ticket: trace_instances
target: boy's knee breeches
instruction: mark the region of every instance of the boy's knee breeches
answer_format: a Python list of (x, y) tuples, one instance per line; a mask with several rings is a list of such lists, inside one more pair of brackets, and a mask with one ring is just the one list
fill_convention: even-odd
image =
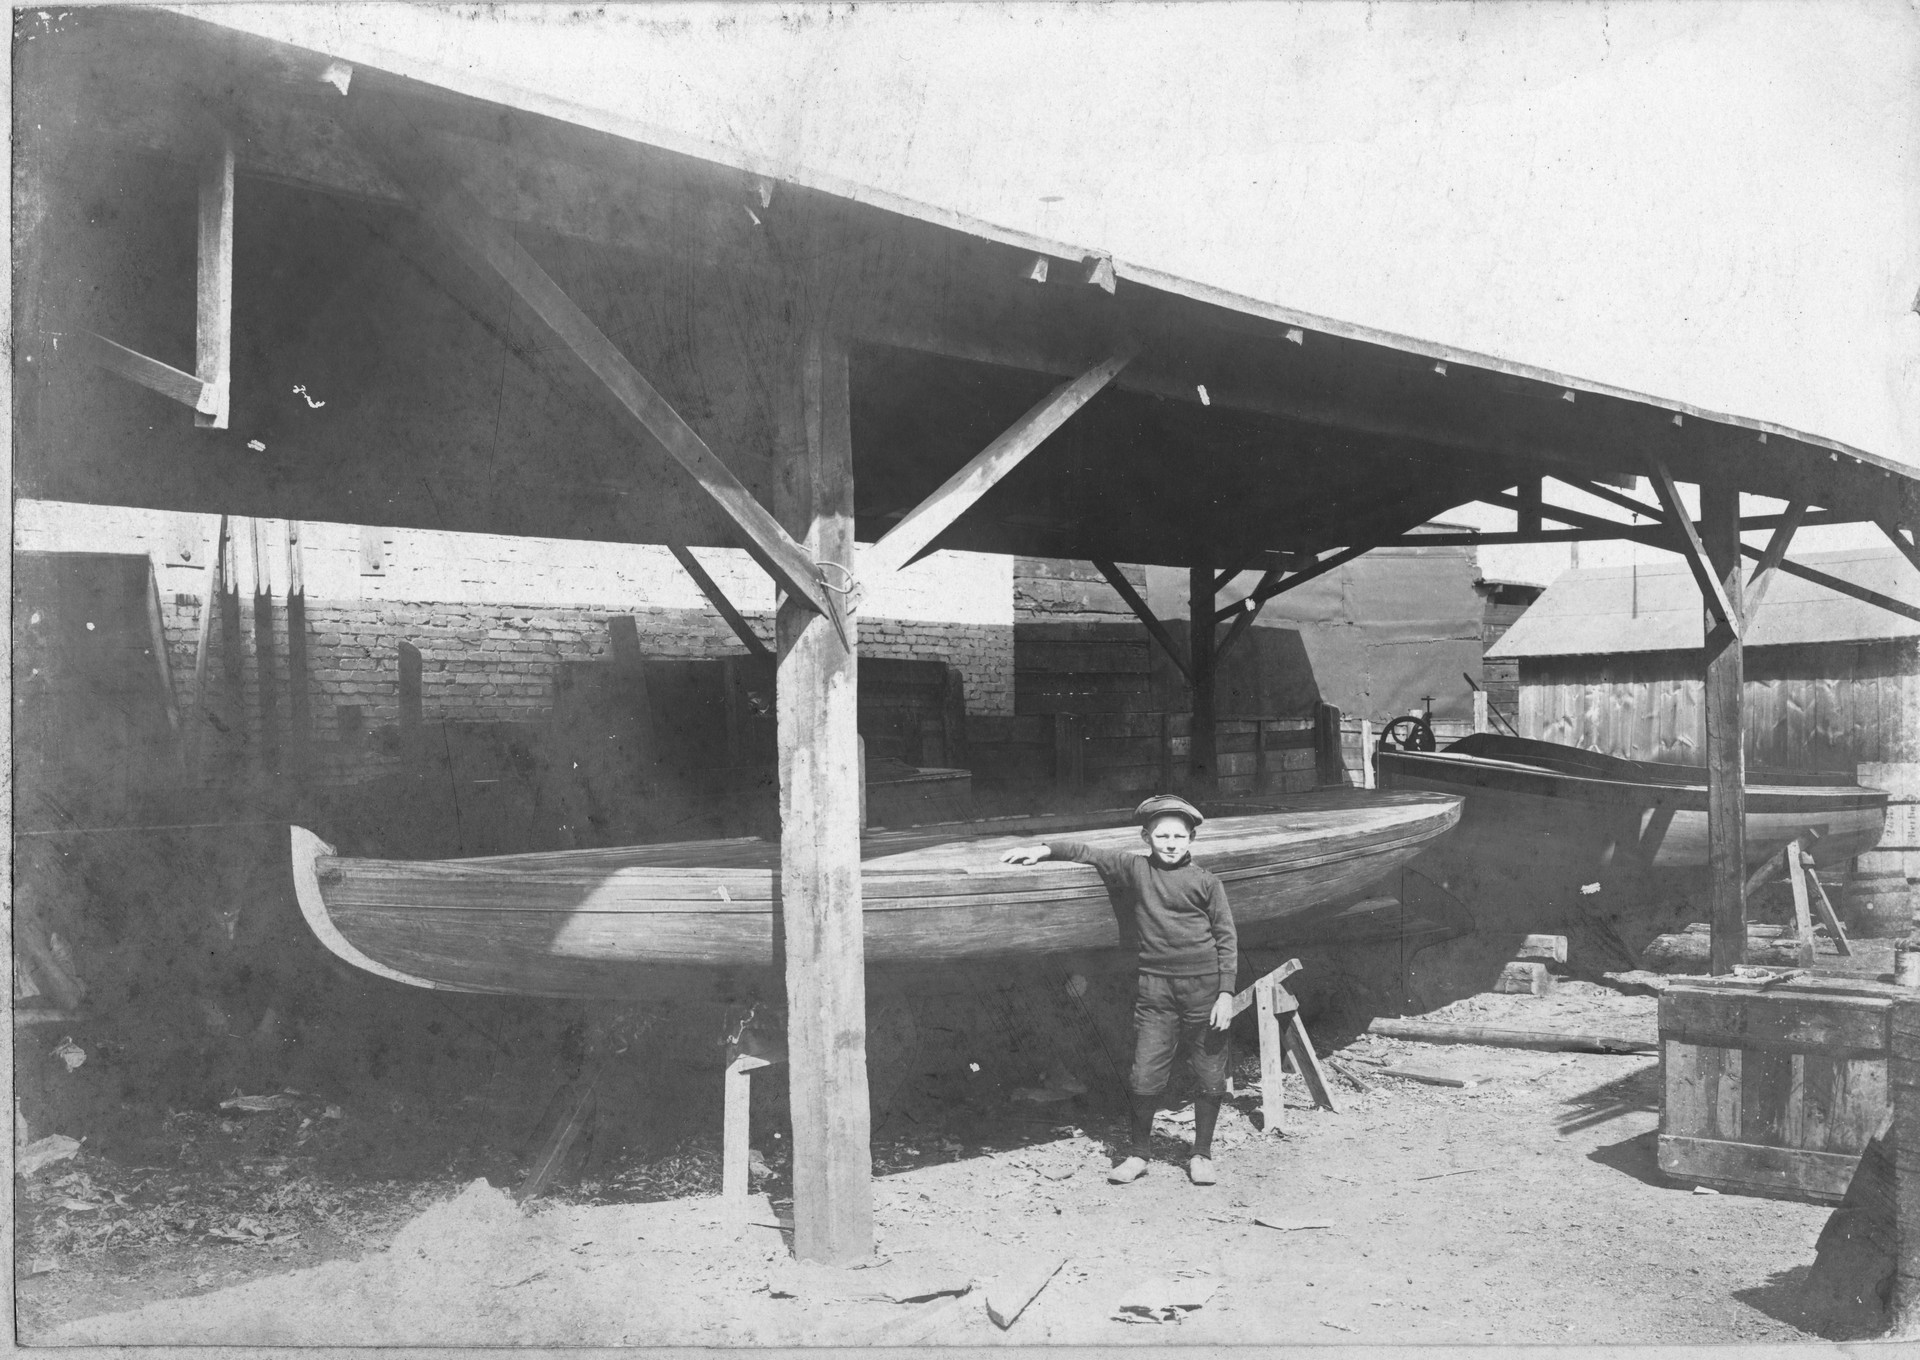
[(1216, 975), (1210, 974), (1195, 978), (1177, 978), (1144, 973), (1138, 975), (1135, 1011), (1135, 1055), (1128, 1086), (1135, 1095), (1157, 1095), (1165, 1091), (1177, 1051), (1185, 1039), (1189, 1069), (1201, 1094), (1222, 1095), (1227, 1090), (1228, 1032), (1210, 1028), (1211, 1009), (1218, 994)]

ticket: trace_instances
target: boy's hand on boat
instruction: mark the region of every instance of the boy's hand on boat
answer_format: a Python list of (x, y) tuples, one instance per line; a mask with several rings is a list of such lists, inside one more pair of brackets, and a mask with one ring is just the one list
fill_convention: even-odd
[(1217, 997), (1211, 1011), (1209, 1023), (1212, 1029), (1222, 1031), (1228, 1029), (1233, 1019), (1233, 995), (1221, 992)]
[(1027, 866), (1033, 865), (1046, 860), (1049, 856), (1049, 849), (1045, 844), (1016, 847), (1005, 852), (1002, 857), (1003, 863)]

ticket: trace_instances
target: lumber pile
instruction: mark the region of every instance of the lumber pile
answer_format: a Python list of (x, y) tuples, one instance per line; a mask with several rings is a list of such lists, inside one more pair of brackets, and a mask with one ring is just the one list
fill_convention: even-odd
[[(1682, 932), (1659, 935), (1642, 950), (1641, 967), (1651, 972), (1677, 974), (1706, 974), (1709, 970), (1710, 930), (1706, 923), (1695, 923)], [(1800, 962), (1800, 946), (1797, 937), (1780, 926), (1749, 924), (1745, 963), (1769, 966), (1794, 966)]]
[(1527, 935), (1511, 959), (1506, 963), (1495, 982), (1493, 990), (1499, 993), (1545, 996), (1551, 994), (1556, 980), (1555, 968), (1563, 970), (1568, 958), (1567, 937), (1559, 935)]

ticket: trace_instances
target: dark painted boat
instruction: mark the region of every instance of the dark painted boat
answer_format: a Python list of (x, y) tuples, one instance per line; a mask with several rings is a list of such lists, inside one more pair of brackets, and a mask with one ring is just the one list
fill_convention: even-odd
[[(1469, 735), (1436, 752), (1384, 749), (1377, 753), (1378, 782), (1382, 789), (1451, 793), (1466, 798), (1470, 818), (1498, 820), (1520, 834), (1535, 830), (1568, 838), (1594, 838), (1630, 846), (1643, 865), (1660, 870), (1707, 864), (1707, 788), (1704, 768), (1623, 759), (1550, 742), (1486, 733)], [(1749, 771), (1746, 783), (1746, 854), (1755, 865), (1795, 837), (1813, 831), (1812, 854), (1820, 865), (1839, 863), (1875, 846), (1883, 832), (1888, 794), (1860, 786), (1844, 775), (1807, 771)]]
[[(776, 959), (778, 843), (752, 838), (427, 861), (340, 857), (309, 830), (292, 829), (292, 859), (298, 901), (311, 930), (335, 955), (371, 973), (416, 986), (465, 992), (572, 997), (629, 997), (644, 994), (650, 973), (665, 968), (770, 968)], [(871, 965), (910, 967), (1117, 948), (1120, 932), (1103, 884), (1092, 868), (1059, 862), (1019, 868), (999, 862), (1003, 850), (1039, 839), (1068, 837), (1114, 847), (1140, 846), (1125, 810), (1068, 817), (1008, 818), (877, 833), (864, 837), (862, 873), (866, 957)], [(1195, 857), (1224, 880), (1242, 934), (1253, 939), (1274, 922), (1360, 896), (1455, 825), (1462, 805), (1457, 797), (1415, 792), (1331, 791), (1282, 799), (1255, 813), (1228, 809), (1205, 824)]]

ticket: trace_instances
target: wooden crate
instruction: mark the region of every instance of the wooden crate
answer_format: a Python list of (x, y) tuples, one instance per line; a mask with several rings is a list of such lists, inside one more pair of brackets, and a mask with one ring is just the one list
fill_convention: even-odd
[(1729, 980), (1671, 985), (1660, 997), (1659, 1016), (1664, 1092), (1657, 1159), (1668, 1175), (1720, 1189), (1822, 1202), (1840, 1201), (1860, 1155), (1888, 1110), (1888, 1055), (1893, 998), (1912, 994), (1886, 984), (1814, 976), (1764, 990)]

